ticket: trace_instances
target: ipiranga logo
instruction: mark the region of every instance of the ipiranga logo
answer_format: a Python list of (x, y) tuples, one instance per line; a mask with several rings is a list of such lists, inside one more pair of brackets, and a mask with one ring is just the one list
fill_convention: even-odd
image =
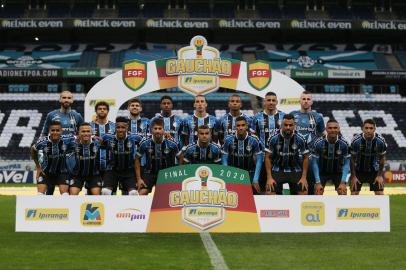
[(336, 214), (337, 220), (380, 220), (380, 208), (337, 208), (336, 210)]
[(25, 209), (25, 220), (28, 221), (68, 221), (69, 219), (69, 209), (63, 208), (29, 208)]

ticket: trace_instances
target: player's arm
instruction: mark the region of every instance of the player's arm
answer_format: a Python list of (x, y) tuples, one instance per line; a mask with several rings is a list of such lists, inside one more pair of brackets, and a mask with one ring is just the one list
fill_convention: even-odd
[(359, 185), (360, 183), (361, 182), (357, 179), (356, 174), (356, 169), (355, 162), (356, 156), (357, 155), (353, 154), (351, 156), (350, 166), (351, 172), (350, 180), (351, 178), (351, 190), (354, 190), (358, 182)]
[(301, 183), (304, 188), (304, 190), (302, 191), (308, 190), (308, 185), (306, 177), (307, 175), (307, 168), (309, 160), (309, 153), (305, 153), (304, 156), (302, 165), (303, 167), (302, 171), (302, 175), (298, 183), (298, 184)]
[(135, 169), (136, 181), (138, 189), (138, 192), (141, 188), (142, 187), (146, 187), (146, 185), (144, 181), (141, 176), (141, 157), (137, 155), (135, 159)]
[(347, 181), (347, 177), (350, 170), (350, 168), (351, 156), (349, 156), (345, 158), (343, 167), (342, 168), (342, 173), (341, 182), (337, 190), (339, 195), (346, 195), (347, 193), (347, 186), (346, 188)]
[(31, 153), (31, 157), (33, 160), (36, 166), (36, 178), (38, 179), (39, 176), (44, 174), (42, 170), (41, 165), (39, 163), (38, 156), (38, 152), (35, 146), (36, 145), (32, 145), (30, 153)]
[(264, 158), (264, 153), (261, 151), (255, 155), (254, 159), (255, 165), (256, 163), (255, 171), (253, 179), (253, 185), (255, 189), (259, 194), (260, 192), (259, 179), (261, 171)]
[(265, 167), (267, 175), (266, 190), (266, 192), (274, 193), (276, 191), (275, 188), (276, 184), (277, 184), (272, 175), (272, 165), (271, 154), (269, 150), (267, 148), (265, 154), (265, 159), (264, 164), (265, 162)]
[(383, 189), (384, 182), (383, 179), (382, 175), (384, 166), (385, 164), (385, 154), (384, 154), (380, 156), (379, 165), (377, 173), (377, 175), (374, 182), (378, 183), (379, 188), (382, 189)]
[(312, 157), (310, 160), (314, 175), (315, 179), (314, 194), (317, 195), (322, 195), (323, 193), (323, 187), (321, 183), (319, 168), (319, 164), (318, 166), (319, 160), (319, 156), (315, 155), (312, 155)]
[(49, 125), (51, 121), (51, 117), (50, 113), (48, 113), (46, 119), (42, 130), (40, 136), (43, 137), (47, 136), (49, 132)]
[(212, 129), (212, 142), (217, 143), (219, 142), (219, 133), (218, 129), (219, 123), (218, 119), (215, 119), (215, 122)]
[(220, 121), (217, 122), (218, 138), (219, 141), (222, 146), (224, 143), (224, 133), (223, 122), (221, 118)]

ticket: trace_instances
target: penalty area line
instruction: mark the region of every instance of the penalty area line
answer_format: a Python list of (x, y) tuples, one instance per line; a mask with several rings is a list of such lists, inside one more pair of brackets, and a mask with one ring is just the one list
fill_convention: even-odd
[(211, 264), (212, 264), (214, 269), (217, 270), (229, 270), (229, 268), (225, 262), (224, 258), (212, 238), (209, 232), (202, 232), (201, 231), (200, 236), (207, 252), (210, 258)]

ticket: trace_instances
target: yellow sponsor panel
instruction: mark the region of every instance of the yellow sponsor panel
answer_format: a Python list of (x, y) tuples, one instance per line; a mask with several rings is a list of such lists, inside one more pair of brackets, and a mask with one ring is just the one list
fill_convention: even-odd
[(84, 226), (102, 226), (104, 223), (104, 219), (105, 215), (104, 206), (102, 203), (98, 202), (91, 202), (87, 203), (83, 203), (81, 206), (81, 215), (80, 213), (81, 224)]
[(29, 208), (25, 209), (25, 220), (28, 221), (68, 221), (69, 219), (69, 209), (65, 208)]
[(285, 105), (289, 106), (296, 105), (300, 104), (300, 98), (281, 98), (279, 102), (279, 105), (282, 106), (287, 106)]
[(307, 226), (320, 226), (324, 225), (325, 221), (325, 207), (323, 202), (303, 202), (301, 205), (301, 221), (302, 225)]
[(380, 208), (337, 208), (336, 210), (336, 214), (337, 220), (380, 220), (381, 217), (380, 212)]
[(91, 99), (89, 102), (89, 106), (95, 107), (95, 105), (99, 102), (103, 101), (109, 104), (110, 107), (114, 107), (116, 104), (116, 100), (114, 99)]

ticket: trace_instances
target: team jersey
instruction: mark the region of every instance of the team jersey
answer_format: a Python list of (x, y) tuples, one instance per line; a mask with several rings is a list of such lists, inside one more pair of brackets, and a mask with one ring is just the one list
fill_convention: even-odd
[(290, 138), (286, 138), (280, 133), (276, 134), (269, 138), (267, 145), (266, 151), (269, 151), (272, 167), (272, 171), (277, 172), (301, 172), (303, 168), (303, 160), (305, 155), (309, 153), (309, 150), (306, 141), (303, 136), (295, 132)]
[(255, 133), (258, 138), (259, 138), (261, 143), (265, 145), (269, 138), (273, 135), (277, 133), (281, 126), (282, 121), (284, 114), (283, 112), (278, 110), (275, 115), (269, 115), (262, 111), (256, 114), (253, 119), (251, 123), (251, 132)]
[(355, 168), (357, 172), (377, 172), (379, 168), (379, 161), (382, 156), (386, 153), (387, 147), (385, 140), (381, 135), (377, 134), (370, 140), (366, 140), (362, 134), (356, 134), (351, 143), (351, 155), (355, 156)]
[(100, 151), (99, 151), (102, 146), (100, 142), (96, 140), (92, 140), (90, 144), (84, 144), (74, 141), (69, 144), (68, 149), (70, 153), (67, 157), (68, 162), (67, 163), (69, 173), (73, 176), (82, 177), (95, 176), (100, 174)]
[(182, 130), (183, 126), (182, 127), (183, 120), (181, 117), (174, 115), (169, 116), (171, 117), (163, 117), (162, 114), (156, 114), (156, 116), (155, 117), (151, 119), (151, 123), (155, 120), (153, 119), (159, 118), (163, 119), (164, 123), (164, 130), (171, 135), (174, 140), (178, 145), (180, 149), (183, 145), (183, 143), (181, 139)]
[(152, 138), (148, 138), (150, 139), (145, 139), (141, 142), (137, 152), (137, 156), (142, 157), (144, 154), (146, 158), (144, 167), (144, 172), (151, 173), (157, 175), (159, 170), (175, 166), (176, 155), (178, 154), (178, 146), (174, 141), (164, 138), (161, 143), (156, 143)]
[(147, 137), (150, 133), (150, 121), (148, 118), (142, 117), (138, 119), (129, 119), (130, 121), (130, 126), (129, 131), (130, 135), (139, 135), (145, 137)]
[(333, 143), (329, 143), (326, 136), (322, 137), (324, 138), (319, 138), (314, 144), (314, 148), (311, 154), (313, 158), (318, 162), (316, 163), (320, 173), (333, 174), (338, 174), (343, 172), (343, 167), (347, 161), (350, 157), (350, 151), (348, 142), (344, 138), (340, 137)]
[(313, 149), (313, 145), (316, 140), (323, 135), (324, 129), (325, 131), (325, 126), (324, 121), (322, 115), (315, 111), (307, 112), (302, 112), (299, 110), (291, 112), (295, 118), (296, 129), (297, 133), (298, 133), (304, 137), (308, 145), (309, 149)]
[(115, 136), (110, 134), (106, 134), (102, 136), (107, 149), (109, 159), (108, 160), (108, 168), (118, 172), (130, 170), (134, 168), (134, 164), (137, 151), (139, 145), (143, 138), (142, 136), (138, 135), (131, 135), (127, 136), (123, 139), (119, 139)]
[[(115, 132), (115, 123), (109, 121), (105, 124), (104, 125), (100, 124), (97, 124), (97, 123), (93, 121), (90, 123), (92, 128), (93, 134), (94, 136), (101, 137), (106, 134), (114, 134)], [(103, 171), (107, 170), (107, 153), (106, 149), (100, 149), (100, 170)]]
[(183, 159), (187, 162), (193, 164), (214, 163), (220, 163), (221, 159), (221, 151), (220, 147), (216, 144), (212, 143), (209, 143), (207, 147), (200, 147), (198, 143), (197, 143), (187, 146)]
[[(247, 134), (244, 139), (238, 139), (237, 136), (228, 136), (225, 140), (222, 149), (222, 160), (223, 165), (237, 167), (248, 171), (257, 173), (258, 167), (259, 165), (259, 169), (257, 177), (259, 176), (259, 173), (262, 166), (263, 157), (263, 153), (261, 144), (257, 138), (248, 134)], [(254, 182), (256, 182), (258, 179), (254, 179)]]
[(39, 139), (34, 146), (34, 148), (38, 153), (38, 160), (44, 173), (47, 175), (60, 175), (60, 173), (65, 173), (67, 172), (65, 156), (67, 154), (68, 146), (73, 139), (73, 137), (67, 138), (63, 138), (56, 142), (52, 142), (49, 138), (49, 135), (45, 138)]
[(74, 110), (69, 111), (71, 112), (65, 113), (60, 111), (60, 109), (50, 111), (47, 115), (44, 126), (41, 132), (41, 136), (47, 136), (49, 132), (49, 127), (51, 122), (56, 121), (56, 122), (60, 122), (62, 127), (62, 136), (64, 137), (68, 137), (76, 135), (77, 131), (78, 131), (79, 125), (83, 123), (83, 119), (81, 115), (77, 112)]
[(208, 114), (205, 115), (207, 116), (200, 118), (194, 115), (190, 115), (186, 118), (184, 119), (183, 124), (183, 134), (189, 138), (189, 144), (195, 143), (197, 141), (198, 137), (198, 127), (202, 125), (206, 125), (210, 128), (211, 134), (212, 136), (217, 134), (217, 131), (216, 127), (218, 126), (216, 117)]
[(242, 116), (246, 119), (248, 127), (251, 127), (252, 118), (242, 113), (238, 116), (234, 116), (229, 113), (228, 113), (221, 117), (220, 121), (218, 121), (218, 125), (217, 129), (220, 136), (224, 139), (229, 135), (234, 136), (236, 133), (236, 118), (240, 116)]

